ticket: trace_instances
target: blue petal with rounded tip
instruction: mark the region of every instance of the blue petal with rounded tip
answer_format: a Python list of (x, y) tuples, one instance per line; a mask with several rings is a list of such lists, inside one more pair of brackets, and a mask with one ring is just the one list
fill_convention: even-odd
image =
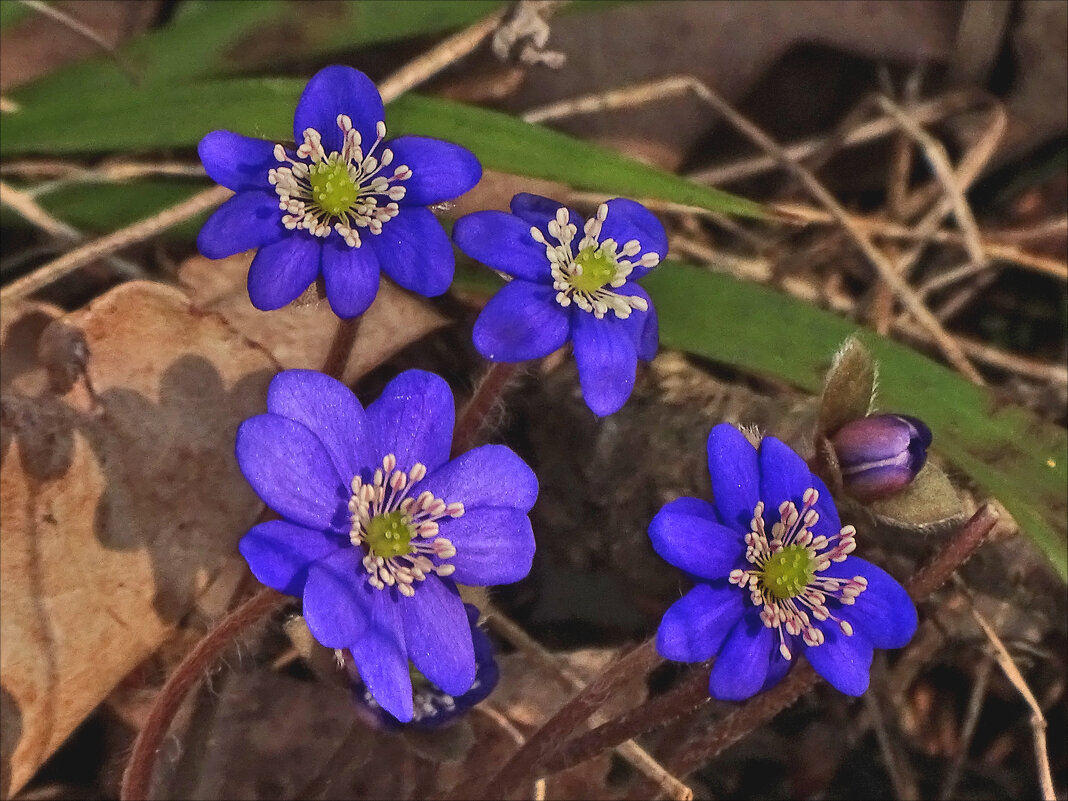
[(530, 234), (531, 225), (515, 215), (499, 211), (479, 211), (461, 217), (454, 225), (452, 234), (454, 242), (468, 256), (485, 265), (519, 279), (551, 285), (553, 281), (549, 262), (546, 256), (545, 247), (534, 240)]
[(446, 518), (439, 520), (440, 536), (447, 538), (456, 549), (456, 555), (445, 561), (455, 567), (454, 579), (461, 584), (483, 586), (513, 583), (527, 576), (530, 570), (535, 549), (535, 541), (529, 517), (526, 513), (513, 508), (497, 507), (477, 507), (454, 519)]
[(280, 241), (261, 247), (251, 263), (247, 279), (248, 294), (253, 305), (264, 312), (284, 307), (301, 295), (316, 278), (320, 269), (322, 245), (311, 237), (302, 233), (285, 237)]
[(297, 596), (302, 595), (310, 565), (342, 548), (351, 547), (350, 542), (342, 535), (310, 529), (281, 520), (273, 520), (254, 526), (239, 542), (239, 550), (253, 574), (260, 582), (285, 594)]
[(367, 591), (371, 589), (366, 582), (366, 571), (361, 563), (362, 551), (350, 545), (317, 560), (309, 566), (303, 594), (303, 616), (316, 641), (329, 648), (347, 648), (364, 636), (371, 625), (372, 605)]
[(366, 414), (380, 451), (375, 467), (388, 454), (395, 454), (400, 470), (410, 470), (415, 463), (422, 463), (430, 473), (448, 461), (455, 418), (453, 394), (444, 379), (433, 373), (413, 369), (401, 373), (388, 384), (378, 399), (367, 407)]
[(844, 562), (833, 563), (819, 575), (850, 579), (858, 575), (868, 579), (867, 588), (857, 597), (854, 605), (840, 605), (833, 612), (850, 623), (856, 631), (864, 634), (874, 647), (884, 649), (904, 647), (912, 638), (918, 625), (917, 611), (914, 604), (903, 587), (891, 576), (879, 567), (859, 557), (849, 556)]
[(347, 66), (333, 65), (321, 70), (309, 80), (297, 105), (294, 116), (294, 139), (298, 146), (303, 142), (305, 128), (313, 128), (321, 135), (323, 147), (327, 154), (341, 150), (344, 136), (337, 124), (337, 115), (344, 114), (350, 117), (354, 127), (361, 134), (364, 157), (377, 138), (376, 124), (384, 119), (384, 109), (381, 97), (375, 85), (364, 73)]
[(665, 560), (692, 575), (708, 579), (725, 579), (744, 556), (745, 548), (743, 537), (739, 532), (710, 520), (703, 515), (693, 514), (701, 509), (693, 503), (696, 499), (682, 498), (665, 505), (656, 515), (650, 525), (649, 533), (654, 549)]
[(274, 195), (274, 189), (268, 180), (268, 171), (279, 165), (274, 156), (274, 143), (244, 136), (225, 130), (215, 130), (203, 137), (198, 145), (198, 154), (210, 178), (217, 183), (235, 191), (250, 189), (264, 190)]
[(763, 687), (769, 672), (772, 651), (778, 647), (777, 636), (773, 630), (763, 626), (757, 614), (744, 614), (728, 635), (725, 642), (712, 667), (709, 687), (710, 695), (720, 700), (741, 701), (753, 696)]
[(549, 286), (516, 279), (503, 287), (491, 298), (477, 318), (472, 333), (474, 345), (480, 354), (493, 361), (516, 362), (540, 358), (565, 345), (571, 333), (569, 313), (555, 301), (556, 290)]
[(820, 646), (805, 648), (805, 656), (818, 673), (839, 691), (852, 696), (859, 696), (867, 690), (869, 683), (869, 673), (873, 655), (873, 647), (871, 641), (861, 632), (857, 631), (851, 636), (844, 635), (832, 620), (819, 624), (825, 635), (825, 640)]
[(364, 410), (350, 389), (338, 380), (317, 371), (296, 369), (281, 372), (272, 379), (268, 388), (267, 403), (268, 412), (293, 420), (306, 426), (320, 441), (328, 453), (340, 477), (350, 479), (359, 474), (361, 469), (374, 465), (379, 450), (367, 423)]
[(761, 496), (766, 506), (764, 519), (770, 530), (771, 524), (779, 519), (778, 506), (785, 500), (793, 501), (799, 511), (803, 506), (802, 498), (807, 489), (814, 488), (818, 491), (819, 497), (815, 508), (821, 517), (811, 530), (817, 535), (832, 536), (840, 532), (841, 525), (833, 499), (823, 482), (813, 475), (805, 461), (786, 444), (774, 437), (768, 436), (761, 441), (759, 457), (761, 482)]
[(278, 197), (272, 193), (256, 190), (240, 192), (221, 205), (207, 220), (198, 234), (197, 241), (198, 250), (205, 256), (212, 259), (220, 259), (277, 241), (288, 233), (281, 222), (282, 213), (278, 207)]
[(341, 479), (322, 443), (307, 427), (279, 415), (265, 414), (246, 419), (238, 429), (235, 452), (240, 469), (254, 490), (265, 503), (286, 519), (309, 528), (347, 531), (348, 480)]
[(709, 659), (717, 653), (731, 630), (741, 617), (748, 603), (748, 598), (742, 590), (725, 582), (713, 584), (699, 583), (684, 596), (673, 604), (664, 615), (657, 632), (657, 652), (665, 658), (682, 662), (701, 662)]
[(479, 447), (458, 456), (428, 475), (419, 485), (419, 492), (428, 491), (447, 502), (460, 501), (469, 509), (490, 506), (512, 508), (526, 513), (534, 506), (538, 493), (538, 480), (531, 468), (509, 448), (501, 445), (490, 444)]
[[(332, 310), (339, 318), (350, 319), (364, 313), (370, 306), (376, 297), (380, 282), (379, 261), (374, 251), (365, 240), (361, 247), (355, 248), (348, 246), (337, 234), (332, 234), (322, 247), (322, 269), (326, 294)], [(364, 233), (365, 238), (371, 235)]]
[(760, 499), (760, 474), (757, 451), (739, 430), (731, 424), (721, 423), (711, 430), (707, 445), (708, 462), (715, 506), (721, 522), (725, 525), (743, 534), (748, 532), (756, 505)]
[(382, 233), (375, 235), (361, 231), (364, 247), (370, 247), (377, 257), (381, 269), (400, 286), (427, 297), (433, 297), (444, 293), (450, 286), (454, 273), (454, 256), (451, 241), (434, 214), (425, 208), (411, 207), (402, 209), (397, 216), (383, 224)]
[(456, 198), (473, 188), (480, 180), (482, 173), (481, 165), (473, 153), (462, 146), (438, 139), (418, 136), (402, 136), (387, 142), (386, 146), (394, 153), (393, 162), (379, 174), (388, 177), (398, 166), (407, 165), (412, 171), (412, 177), (396, 184), (405, 188), (405, 196), (397, 203), (402, 206), (427, 206)]
[(619, 410), (631, 395), (636, 375), (637, 355), (635, 345), (623, 321), (618, 319), (611, 311), (600, 321), (593, 314), (574, 307), (572, 313), (572, 340), (583, 397), (588, 407), (598, 416), (606, 416)]
[[(668, 249), (668, 242), (665, 229), (658, 219), (640, 203), (626, 198), (616, 198), (607, 202), (608, 214), (603, 224), (599, 240), (602, 242), (611, 237), (616, 242), (620, 251), (628, 241), (637, 240), (641, 246), (641, 251), (629, 259), (636, 262), (643, 254), (651, 252), (657, 254), (661, 260), (666, 256)], [(630, 276), (632, 280), (640, 279), (647, 274), (652, 268), (636, 266)]]
[(409, 658), (425, 677), (450, 695), (458, 696), (468, 691), (475, 678), (476, 665), (470, 624), (462, 601), (452, 581), (431, 575), (416, 586), (414, 597), (401, 599), (398, 603), (404, 627), (404, 636)]
[(403, 598), (395, 588), (376, 590), (364, 581), (357, 591), (363, 595), (363, 605), (370, 611), (370, 620), (363, 634), (348, 647), (356, 663), (360, 676), (377, 702), (388, 712), (402, 722), (410, 721), (414, 714), (411, 676), (404, 632), (401, 604), (413, 600)]

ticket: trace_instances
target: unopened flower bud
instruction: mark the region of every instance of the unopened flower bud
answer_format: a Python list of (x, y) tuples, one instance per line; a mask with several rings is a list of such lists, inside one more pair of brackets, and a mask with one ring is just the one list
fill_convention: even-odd
[(884, 414), (858, 419), (843, 425), (832, 438), (841, 471), (845, 491), (860, 500), (873, 500), (895, 494), (910, 484), (924, 466), (932, 435), (930, 429), (919, 419), (904, 415)]

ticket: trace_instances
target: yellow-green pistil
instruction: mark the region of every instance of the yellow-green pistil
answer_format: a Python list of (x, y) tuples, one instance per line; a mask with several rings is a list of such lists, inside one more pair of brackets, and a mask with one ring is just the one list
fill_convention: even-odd
[(570, 280), (571, 285), (576, 289), (582, 292), (592, 293), (611, 281), (615, 278), (617, 270), (616, 260), (603, 252), (601, 248), (587, 247), (580, 252), (574, 259), (575, 265), (581, 268), (581, 273), (574, 274)]
[(309, 169), (309, 181), (315, 203), (333, 217), (339, 217), (353, 208), (359, 196), (359, 189), (349, 174), (348, 165), (333, 159), (311, 165)]
[(816, 573), (817, 565), (810, 549), (804, 546), (794, 544), (770, 556), (763, 568), (762, 582), (768, 593), (776, 600), (785, 600), (797, 597), (809, 585)]
[(393, 557), (405, 555), (411, 552), (411, 542), (413, 533), (408, 516), (399, 510), (374, 516), (367, 527), (365, 537), (372, 554), (387, 559)]

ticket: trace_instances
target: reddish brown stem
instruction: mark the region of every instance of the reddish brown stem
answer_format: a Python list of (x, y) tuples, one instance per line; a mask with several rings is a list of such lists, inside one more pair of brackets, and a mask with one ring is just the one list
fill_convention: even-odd
[(487, 781), (464, 782), (449, 793), (449, 798), (472, 798), (487, 799), (507, 797), (514, 788), (530, 780), (536, 767), (551, 757), (567, 735), (588, 719), (623, 682), (632, 680), (635, 674), (643, 675), (661, 659), (656, 652), (654, 639), (650, 639), (615, 661), (544, 724), (494, 776)]
[(359, 316), (351, 319), (339, 319), (337, 328), (329, 350), (322, 367), (320, 371), (343, 382), (344, 373), (363, 318)]
[(161, 689), (145, 724), (135, 740), (130, 758), (123, 775), (120, 797), (121, 801), (144, 801), (148, 796), (156, 754), (176, 714), (188, 692), (239, 634), (271, 613), (285, 597), (271, 588), (263, 588), (231, 613), (198, 643), (182, 661)]
[(673, 720), (702, 706), (709, 701), (708, 688), (709, 678), (707, 667), (693, 670), (677, 687), (652, 699), (636, 708), (568, 741), (539, 767), (539, 774), (550, 775), (567, 769), (639, 735), (668, 724)]
[(520, 364), (493, 361), (476, 386), (472, 395), (458, 417), (455, 429), (453, 443), (453, 456), (461, 454), (480, 443), (489, 416), (520, 369)]

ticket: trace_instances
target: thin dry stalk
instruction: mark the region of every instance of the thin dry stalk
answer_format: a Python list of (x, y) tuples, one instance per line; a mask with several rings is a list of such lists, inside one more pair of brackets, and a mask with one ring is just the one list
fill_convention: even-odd
[(84, 23), (61, 10), (39, 0), (20, 0), (21, 3), (31, 9), (60, 23), (104, 50), (114, 61), (121, 71), (136, 85), (139, 81), (139, 77), (127, 61), (121, 55), (113, 45), (105, 39), (96, 31)]
[[(29, 194), (0, 181), (0, 204), (6, 205), (30, 223), (56, 239), (66, 243), (75, 243), (85, 240), (84, 235), (74, 227), (56, 218), (36, 202)], [(142, 278), (146, 275), (138, 265), (121, 258), (111, 256), (104, 259), (124, 278)]]
[(970, 749), (985, 699), (993, 666), (996, 661), (988, 650), (979, 665), (969, 698), (957, 746), (957, 750), (946, 774), (940, 790), (939, 798), (943, 801), (949, 801), (956, 796), (956, 791), (968, 753)]
[(982, 246), (979, 230), (964, 193), (965, 189), (963, 182), (959, 181), (944, 146), (916, 123), (908, 113), (886, 96), (879, 96), (874, 100), (880, 108), (894, 119), (917, 144), (926, 157), (935, 175), (941, 184), (950, 203), (963, 235), (965, 246), (974, 264), (985, 263), (986, 255)]
[[(582, 692), (587, 682), (531, 637), (519, 626), (493, 607), (488, 607), (487, 612), (487, 624), (553, 676), (558, 677), (569, 691)], [(666, 771), (651, 755), (631, 739), (615, 746), (618, 754), (654, 783), (669, 798), (688, 801), (694, 796), (690, 788)], [(608, 717), (598, 711), (590, 715), (589, 722), (595, 726), (605, 723)], [(546, 770), (547, 774), (554, 772)]]
[(232, 195), (232, 191), (220, 185), (198, 193), (184, 201), (151, 217), (75, 248), (61, 257), (18, 279), (0, 290), (0, 300), (9, 301), (27, 296), (96, 260), (135, 243), (140, 242), (214, 207)]
[(897, 274), (893, 264), (872, 243), (864, 231), (854, 224), (848, 214), (816, 177), (762, 130), (741, 114), (708, 86), (694, 77), (684, 75), (611, 93), (574, 99), (523, 117), (529, 121), (546, 118), (547, 113), (559, 115), (565, 110), (569, 113), (583, 113), (624, 103), (633, 104), (639, 88), (647, 95), (659, 91), (663, 96), (691, 91), (717, 111), (727, 121), (788, 171), (818, 200), (846, 231), (877, 272), (921, 325), (927, 329), (949, 362), (974, 383), (984, 385), (983, 379), (954, 340), (901, 276)]
[(505, 6), (461, 31), (445, 39), (407, 64), (384, 80), (378, 87), (384, 102), (388, 103), (405, 92), (424, 82), (441, 70), (472, 52), (489, 36), (497, 29), (509, 9)]
[(28, 179), (52, 178), (58, 180), (33, 187), (31, 194), (36, 196), (61, 185), (77, 182), (105, 183), (118, 182), (148, 177), (202, 177), (206, 175), (203, 165), (183, 162), (148, 162), (122, 161), (90, 167), (63, 160), (23, 160), (0, 165), (0, 176), (12, 175)]
[(968, 600), (971, 614), (991, 644), (994, 656), (1003, 673), (1020, 694), (1031, 711), (1030, 725), (1032, 732), (1037, 772), (1044, 801), (1056, 801), (1048, 754), (1046, 738), (1047, 723), (1040, 705), (1028, 685), (1008, 650), (992, 626), (978, 610), (972, 601), (970, 593), (959, 578), (958, 585), (963, 589)]
[[(1012, 244), (1012, 232), (1000, 232), (987, 234), (982, 243), (985, 254), (989, 259), (1012, 263), (1068, 282), (1068, 266), (1065, 262), (1024, 251)], [(850, 215), (855, 225), (874, 236), (880, 238), (919, 241), (927, 240), (938, 243), (963, 244), (962, 236), (958, 232), (939, 230), (926, 237), (917, 229), (875, 218), (855, 215)], [(770, 203), (770, 208), (796, 223), (809, 224), (837, 224), (837, 220), (827, 211), (796, 202)], [(664, 210), (697, 213), (701, 211), (690, 206)], [(1052, 233), (1059, 232), (1060, 219), (1047, 225)], [(1021, 240), (1035, 238), (1037, 234), (1025, 236)]]
[(880, 750), (882, 752), (884, 764), (890, 776), (896, 798), (900, 801), (919, 801), (920, 795), (912, 770), (908, 767), (892, 740), (883, 712), (881, 699), (875, 689), (871, 688), (863, 697), (863, 701), (873, 727)]
[[(671, 76), (635, 84), (624, 88), (580, 96), (529, 110), (521, 116), (525, 121), (537, 123), (583, 114), (636, 107), (686, 93), (691, 90), (685, 82), (689, 76)], [(895, 122), (886, 118), (881, 118), (853, 128), (839, 139), (833, 133), (801, 141), (783, 148), (790, 158), (801, 161), (817, 156), (832, 143), (846, 148), (870, 142), (894, 133), (899, 128)], [(686, 177), (699, 183), (714, 185), (726, 184), (776, 169), (780, 162), (772, 156), (764, 155), (690, 173)], [(914, 118), (922, 124), (929, 124), (970, 109), (987, 99), (972, 90), (947, 94), (909, 108)]]

